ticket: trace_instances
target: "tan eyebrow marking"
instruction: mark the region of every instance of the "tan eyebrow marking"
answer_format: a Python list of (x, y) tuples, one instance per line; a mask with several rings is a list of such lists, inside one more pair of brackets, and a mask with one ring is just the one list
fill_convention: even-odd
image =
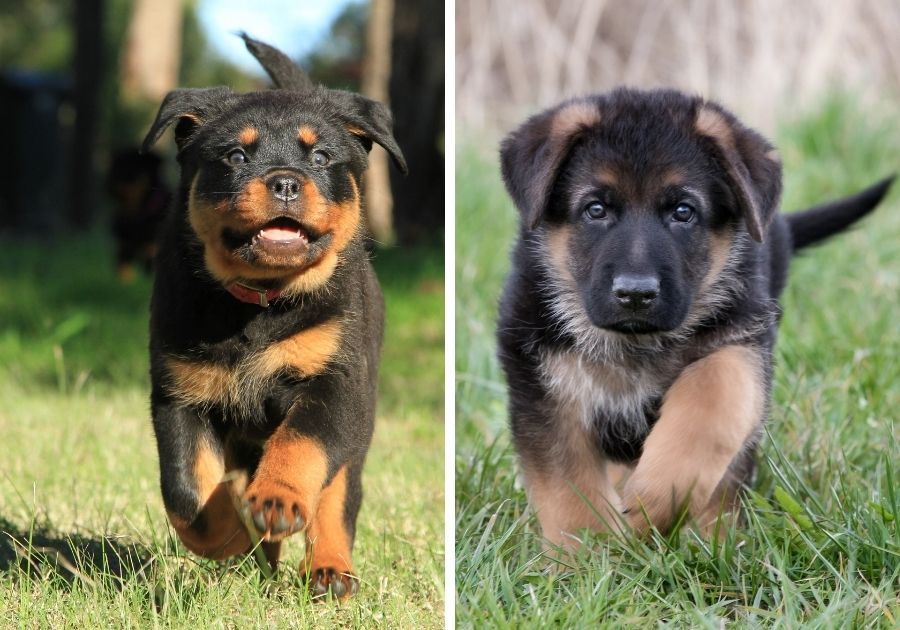
[(318, 139), (316, 132), (309, 126), (301, 126), (298, 131), (298, 139), (302, 142), (308, 146), (314, 145)]
[(248, 126), (241, 130), (238, 137), (239, 140), (242, 145), (251, 145), (257, 142), (259, 137), (259, 133), (257, 129), (253, 127)]

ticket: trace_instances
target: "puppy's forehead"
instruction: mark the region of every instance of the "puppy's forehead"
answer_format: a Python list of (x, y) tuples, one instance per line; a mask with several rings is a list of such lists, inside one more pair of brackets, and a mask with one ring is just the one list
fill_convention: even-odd
[(300, 140), (308, 144), (314, 144), (320, 137), (333, 135), (341, 130), (340, 121), (336, 114), (324, 110), (314, 102), (309, 102), (300, 95), (264, 93), (245, 94), (229, 111), (224, 112), (214, 124), (219, 134), (236, 138), (246, 144), (245, 140), (256, 142), (264, 142), (272, 137), (281, 138), (289, 137)]
[(708, 160), (703, 141), (695, 131), (696, 101), (683, 97), (668, 100), (650, 97), (645, 94), (640, 96), (629, 95), (624, 98), (613, 98), (599, 103), (599, 122), (590, 129), (572, 155), (570, 168), (580, 181), (638, 192), (652, 182), (656, 189), (688, 184), (700, 169), (691, 168), (704, 163)]

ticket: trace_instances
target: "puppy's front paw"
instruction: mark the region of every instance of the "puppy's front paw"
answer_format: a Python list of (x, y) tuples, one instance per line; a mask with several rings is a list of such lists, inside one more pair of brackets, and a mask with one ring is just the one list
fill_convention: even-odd
[(272, 542), (281, 540), (304, 529), (308, 521), (308, 513), (305, 507), (305, 502), (302, 497), (277, 483), (261, 483), (253, 482), (244, 494), (244, 510), (248, 513), (255, 527), (266, 541)]
[(341, 569), (333, 567), (312, 567), (308, 572), (304, 573), (303, 578), (307, 585), (314, 600), (324, 599), (329, 592), (337, 599), (343, 599), (355, 594), (359, 587), (359, 578), (347, 569)]
[(627, 522), (638, 535), (646, 535), (652, 526), (664, 532), (668, 530), (683, 506), (683, 498), (679, 499), (678, 494), (674, 486), (669, 482), (656, 479), (645, 479), (637, 473), (626, 483), (623, 494), (623, 514)]

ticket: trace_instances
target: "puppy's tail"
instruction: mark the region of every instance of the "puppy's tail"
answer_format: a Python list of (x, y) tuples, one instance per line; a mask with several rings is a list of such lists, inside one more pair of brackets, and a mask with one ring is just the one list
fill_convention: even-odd
[(248, 50), (260, 63), (272, 80), (277, 88), (293, 90), (304, 92), (313, 90), (316, 86), (305, 72), (286, 55), (272, 46), (251, 38), (243, 32), (238, 34), (243, 39)]
[(794, 251), (817, 243), (845, 229), (872, 211), (887, 193), (896, 176), (891, 176), (854, 195), (825, 203), (800, 212), (787, 214), (786, 217), (790, 230)]

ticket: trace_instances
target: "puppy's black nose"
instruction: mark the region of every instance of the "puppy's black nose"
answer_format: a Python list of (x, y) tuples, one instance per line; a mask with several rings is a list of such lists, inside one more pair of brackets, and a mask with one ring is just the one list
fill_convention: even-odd
[(658, 297), (660, 288), (659, 279), (653, 276), (627, 275), (621, 275), (614, 278), (612, 288), (613, 294), (616, 300), (621, 306), (632, 309), (648, 308)]
[(272, 192), (275, 198), (284, 201), (291, 201), (298, 198), (300, 185), (298, 179), (292, 176), (286, 175), (276, 175), (269, 179), (267, 183), (268, 187)]

